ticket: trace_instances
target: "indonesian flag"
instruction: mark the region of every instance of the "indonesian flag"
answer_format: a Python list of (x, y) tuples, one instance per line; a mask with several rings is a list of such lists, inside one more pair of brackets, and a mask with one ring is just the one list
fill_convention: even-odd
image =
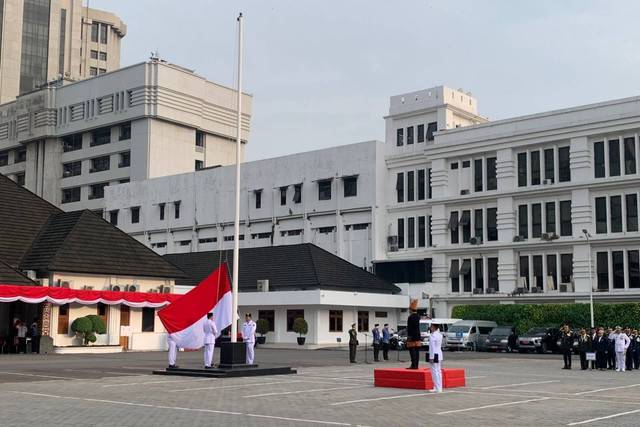
[(219, 332), (232, 324), (233, 314), (232, 294), (229, 283), (226, 263), (223, 263), (215, 272), (190, 291), (157, 313), (167, 331), (176, 343), (178, 347), (192, 349), (201, 348), (204, 344), (204, 335), (203, 324), (208, 313), (213, 312), (213, 316)]

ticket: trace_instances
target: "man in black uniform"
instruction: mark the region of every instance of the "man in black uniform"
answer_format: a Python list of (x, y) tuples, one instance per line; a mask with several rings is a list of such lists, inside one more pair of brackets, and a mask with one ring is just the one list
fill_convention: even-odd
[(561, 349), (563, 354), (564, 363), (564, 367), (561, 369), (571, 369), (571, 354), (574, 340), (574, 336), (572, 332), (567, 324), (565, 324), (561, 333), (560, 344)]
[(411, 365), (408, 369), (418, 369), (419, 361), (419, 356), (420, 346), (422, 345), (420, 331), (420, 317), (417, 313), (418, 305), (418, 300), (413, 300), (411, 303), (409, 308), (410, 314), (407, 321), (407, 347), (409, 351), (411, 359)]
[(357, 363), (355, 359), (356, 359), (357, 345), (359, 344), (357, 338), (356, 323), (352, 324), (352, 328), (348, 331), (349, 335), (349, 353), (350, 363)]

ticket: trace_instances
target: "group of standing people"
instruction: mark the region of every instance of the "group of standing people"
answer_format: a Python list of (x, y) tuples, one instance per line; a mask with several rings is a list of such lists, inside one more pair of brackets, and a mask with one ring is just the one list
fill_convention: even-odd
[(32, 323), (28, 326), (25, 321), (23, 321), (16, 317), (13, 323), (16, 334), (14, 340), (14, 346), (16, 350), (16, 353), (25, 354), (27, 351), (26, 341), (29, 336), (31, 339), (31, 352), (34, 354), (39, 352), (40, 332), (38, 325), (38, 319), (34, 318)]
[[(388, 324), (384, 324), (381, 330), (379, 324), (375, 324), (371, 332), (373, 339), (372, 344), (373, 346), (374, 362), (380, 362), (379, 356), (381, 351), (382, 349), (383, 361), (389, 361), (388, 353), (390, 346), (390, 338), (391, 336), (389, 326)], [(356, 363), (357, 347), (359, 344), (355, 322), (349, 330), (349, 355), (350, 363)]]
[[(630, 371), (634, 369), (640, 369), (640, 335), (637, 329), (623, 328), (617, 325), (614, 329), (610, 328), (606, 329), (602, 324), (597, 328), (592, 328), (588, 331), (584, 328), (580, 330), (577, 339), (581, 365), (581, 370), (594, 369), (602, 371), (614, 369), (619, 372)], [(571, 369), (571, 353), (575, 337), (568, 325), (564, 325), (561, 335), (561, 347), (564, 358), (564, 369)], [(595, 360), (588, 361), (588, 354), (595, 354)]]

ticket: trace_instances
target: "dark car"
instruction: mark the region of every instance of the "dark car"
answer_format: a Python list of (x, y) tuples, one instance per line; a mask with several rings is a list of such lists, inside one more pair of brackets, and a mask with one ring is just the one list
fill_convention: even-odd
[(501, 351), (512, 352), (518, 348), (518, 337), (516, 329), (514, 326), (500, 326), (492, 329), (485, 343), (485, 348), (489, 351)]
[(550, 351), (558, 353), (559, 349), (557, 342), (560, 333), (558, 328), (546, 328), (542, 327), (540, 328), (533, 328), (518, 338), (518, 352), (523, 353), (529, 351), (536, 351), (539, 353), (546, 353)]

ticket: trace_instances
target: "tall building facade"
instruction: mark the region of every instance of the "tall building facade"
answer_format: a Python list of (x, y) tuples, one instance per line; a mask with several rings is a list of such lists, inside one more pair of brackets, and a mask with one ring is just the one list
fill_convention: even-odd
[(120, 54), (121, 40), (126, 34), (126, 27), (118, 17), (111, 13), (83, 7), (82, 0), (0, 0), (0, 104), (14, 101), (16, 96), (31, 92), (53, 80), (64, 80), (73, 81), (118, 69), (120, 65)]
[[(211, 82), (187, 69), (157, 60), (151, 60), (73, 83), (45, 88), (19, 96), (16, 101), (0, 106), (0, 171), (43, 198), (67, 211), (82, 209), (102, 210), (105, 186), (194, 171), (203, 167), (235, 164), (236, 114), (237, 91)], [(252, 96), (243, 94), (242, 143), (248, 142)]]

